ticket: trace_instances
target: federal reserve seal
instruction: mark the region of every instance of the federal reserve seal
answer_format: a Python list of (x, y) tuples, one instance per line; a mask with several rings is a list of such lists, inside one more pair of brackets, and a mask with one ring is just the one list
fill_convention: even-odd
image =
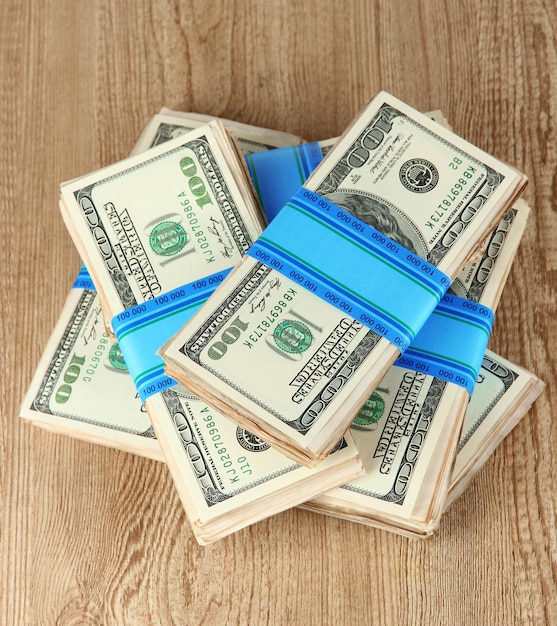
[(254, 435), (243, 428), (237, 426), (236, 435), (237, 440), (241, 447), (251, 452), (259, 452), (267, 450), (271, 447), (264, 441), (255, 435)]
[(152, 249), (157, 255), (166, 256), (174, 256), (183, 250), (187, 242), (187, 234), (184, 228), (178, 223), (171, 221), (164, 221), (157, 224), (152, 230), (149, 237), (149, 242)]
[(124, 371), (128, 371), (126, 364), (118, 344), (116, 343), (111, 346), (108, 356), (109, 362), (112, 367), (117, 370)]
[(404, 187), (409, 190), (416, 193), (425, 193), (431, 191), (437, 184), (439, 180), (439, 174), (437, 169), (431, 162), (424, 159), (417, 158), (406, 161), (401, 167), (399, 174), (400, 179)]
[(361, 430), (366, 430), (373, 429), (374, 425), (380, 420), (384, 413), (385, 409), (385, 403), (381, 395), (374, 391), (352, 422), (352, 427), (355, 427)]
[(273, 338), (278, 348), (284, 352), (290, 354), (301, 353), (307, 350), (311, 345), (313, 341), (312, 333), (307, 325), (298, 320), (283, 320), (278, 323), (273, 332)]

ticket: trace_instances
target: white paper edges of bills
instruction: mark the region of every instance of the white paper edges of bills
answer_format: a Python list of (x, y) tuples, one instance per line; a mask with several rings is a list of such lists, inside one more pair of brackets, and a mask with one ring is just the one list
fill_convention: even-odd
[(132, 155), (136, 154), (182, 135), (189, 131), (204, 125), (217, 118), (236, 139), (243, 154), (298, 144), (302, 142), (299, 136), (284, 132), (267, 129), (212, 116), (194, 113), (175, 111), (164, 107), (147, 124), (131, 152)]

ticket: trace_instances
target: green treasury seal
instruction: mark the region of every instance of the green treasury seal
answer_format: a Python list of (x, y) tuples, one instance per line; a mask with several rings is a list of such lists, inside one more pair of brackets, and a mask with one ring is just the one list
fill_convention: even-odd
[(352, 423), (352, 426), (361, 427), (368, 427), (376, 423), (383, 415), (385, 408), (385, 403), (382, 397), (376, 392), (373, 393), (360, 410)]
[(284, 352), (291, 354), (304, 352), (310, 347), (313, 341), (313, 337), (309, 328), (307, 325), (297, 320), (283, 320), (278, 323), (273, 332), (273, 338), (278, 348)]
[(173, 256), (182, 251), (187, 241), (187, 233), (181, 225), (172, 221), (164, 221), (157, 224), (152, 230), (149, 237), (149, 242), (152, 249), (156, 254), (163, 256)]
[(112, 345), (109, 351), (108, 357), (110, 365), (116, 370), (127, 371), (127, 367), (120, 349), (118, 343)]

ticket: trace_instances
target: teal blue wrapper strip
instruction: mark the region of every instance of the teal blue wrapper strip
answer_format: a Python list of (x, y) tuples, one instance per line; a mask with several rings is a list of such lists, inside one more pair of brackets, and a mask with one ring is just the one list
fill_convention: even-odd
[(132, 307), (115, 316), (112, 321), (112, 326), (127, 367), (139, 393), (140, 398), (144, 401), (152, 395), (176, 384), (176, 381), (164, 373), (164, 362), (155, 352), (182, 327), (185, 323), (202, 305), (224, 279), (229, 269), (211, 275), (168, 292), (158, 297)]
[(405, 368), (424, 373), (461, 386), (472, 394), (487, 346), (495, 315), (491, 309), (470, 300), (447, 294), (442, 299), (413, 342), (395, 364)]
[(85, 265), (82, 265), (78, 274), (71, 288), (75, 288), (91, 290), (95, 290), (95, 286)]
[(402, 352), (410, 345), (450, 285), (450, 278), (435, 267), (373, 228), (317, 194), (301, 187), (246, 253), (289, 278), (389, 340)]
[(304, 183), (312, 172), (323, 159), (323, 154), (318, 141), (299, 145), (248, 154), (245, 158), (251, 178), (266, 216), (269, 223), (273, 220), (281, 209)]

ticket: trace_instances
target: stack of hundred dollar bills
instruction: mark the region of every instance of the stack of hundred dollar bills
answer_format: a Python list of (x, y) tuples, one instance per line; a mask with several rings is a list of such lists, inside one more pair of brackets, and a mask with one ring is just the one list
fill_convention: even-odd
[[(411, 536), (427, 537), (437, 529), (441, 515), (540, 394), (544, 385), (535, 375), (487, 350), (472, 390), (413, 366), (409, 347), (393, 343), (337, 303), (317, 296), (314, 287), (294, 270), (281, 271), (276, 260), (245, 254), (270, 238), (265, 219), (277, 225), (276, 211), (302, 188), (354, 217), (354, 224), (371, 226), (415, 259), (424, 259), (449, 279), (448, 293), (474, 306), (495, 311), (530, 210), (519, 197), (526, 183), (524, 176), (453, 134), (439, 113), (422, 114), (382, 92), (361, 111), (340, 138), (307, 144), (298, 136), (194, 114), (163, 110), (148, 123), (128, 159), (62, 185), (60, 206), (65, 223), (85, 265), (72, 288), (21, 407), (21, 415), (42, 428), (167, 462), (197, 541), (204, 545), (294, 505)], [(302, 249), (313, 247), (370, 284), (380, 280), (318, 238), (288, 220), (283, 210), (277, 212), (286, 227), (286, 239)], [(334, 388), (338, 372), (352, 363), (348, 383)], [(434, 326), (443, 314), (436, 309), (425, 316), (424, 325)], [(319, 419), (309, 419), (325, 394), (334, 397), (332, 402), (320, 402)], [(336, 357), (324, 363), (323, 345)]]

